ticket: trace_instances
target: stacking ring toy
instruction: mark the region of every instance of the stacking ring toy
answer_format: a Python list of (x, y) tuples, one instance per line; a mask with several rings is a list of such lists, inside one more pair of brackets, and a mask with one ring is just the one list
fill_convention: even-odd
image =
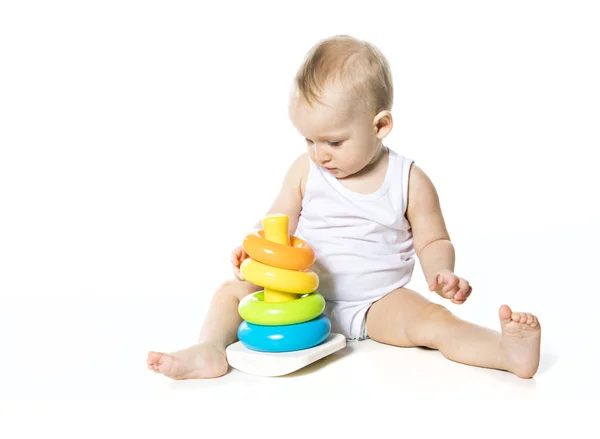
[(250, 258), (246, 258), (241, 264), (240, 269), (243, 277), (250, 282), (264, 287), (269, 289), (291, 293), (301, 294), (310, 293), (317, 289), (319, 282), (318, 276), (313, 271), (293, 271), (267, 265)]
[(324, 311), (326, 304), (323, 296), (317, 293), (308, 294), (292, 301), (278, 302), (264, 302), (264, 291), (262, 291), (246, 296), (240, 303), (238, 310), (241, 318), (252, 324), (269, 326), (280, 325), (293, 325), (311, 320), (319, 316)]
[(259, 230), (248, 234), (243, 241), (243, 247), (247, 254), (253, 259), (264, 264), (290, 270), (304, 270), (310, 267), (315, 261), (316, 257), (313, 249), (303, 240), (294, 236), (290, 236), (290, 245), (285, 245), (265, 239), (265, 235), (264, 230)]
[(264, 290), (248, 295), (239, 302), (238, 311), (243, 320), (238, 327), (238, 339), (248, 349), (266, 352), (285, 352), (306, 349), (320, 344), (326, 340), (332, 330), (329, 318), (322, 314), (326, 305), (324, 297), (316, 291), (319, 284), (318, 274), (308, 269), (315, 262), (315, 252), (306, 242), (289, 234), (287, 214), (269, 215), (263, 219), (263, 230), (256, 231), (247, 235), (243, 244), (244, 251), (250, 256), (240, 264), (240, 271), (244, 279), (256, 285), (263, 286)]
[(256, 325), (244, 321), (238, 328), (238, 337), (241, 343), (249, 349), (266, 352), (283, 352), (300, 350), (309, 348), (317, 345), (326, 340), (330, 333), (331, 329), (331, 325), (329, 319), (324, 315), (312, 320), (302, 323), (292, 325), (271, 327)]

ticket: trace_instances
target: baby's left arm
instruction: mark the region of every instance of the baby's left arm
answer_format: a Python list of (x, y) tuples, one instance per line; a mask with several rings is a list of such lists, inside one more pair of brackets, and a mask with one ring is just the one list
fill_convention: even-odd
[(431, 291), (435, 291), (441, 296), (449, 299), (454, 303), (463, 304), (471, 293), (471, 288), (468, 282), (454, 274), (455, 258), (455, 251), (450, 239), (441, 210), (438, 194), (433, 184), (426, 174), (417, 166), (413, 164), (410, 171), (407, 213), (407, 218), (411, 225), (413, 237), (413, 244), (427, 282)]

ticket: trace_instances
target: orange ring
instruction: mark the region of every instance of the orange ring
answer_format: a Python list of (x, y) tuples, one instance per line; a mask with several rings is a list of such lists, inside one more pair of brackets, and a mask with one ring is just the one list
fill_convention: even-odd
[(314, 263), (316, 259), (314, 251), (306, 242), (301, 239), (294, 236), (290, 236), (290, 244), (289, 246), (270, 241), (264, 238), (264, 230), (261, 229), (250, 233), (246, 236), (243, 242), (244, 251), (253, 259), (264, 264), (279, 268), (298, 271), (307, 269)]

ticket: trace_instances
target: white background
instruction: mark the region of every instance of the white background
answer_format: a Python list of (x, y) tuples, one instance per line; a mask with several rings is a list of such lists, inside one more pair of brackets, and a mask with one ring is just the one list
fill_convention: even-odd
[[(470, 410), (482, 408), (472, 400), (514, 398), (526, 407), (532, 400), (598, 398), (598, 264), (600, 108), (600, 13), (596, 2), (471, 1), (435, 2), (159, 2), (155, 1), (53, 2), (2, 2), (0, 11), (0, 396), (7, 401), (1, 426), (17, 437), (32, 429), (58, 428), (73, 432), (104, 419), (109, 433), (118, 419), (130, 422), (129, 435), (158, 432), (150, 426), (160, 420), (163, 433), (188, 424), (146, 414), (164, 410), (162, 400), (184, 405), (188, 410), (170, 415), (214, 419), (228, 418), (214, 404), (238, 401), (228, 409), (237, 416), (256, 398), (304, 399), (308, 405), (331, 398), (344, 418), (368, 409), (373, 401), (413, 401), (416, 397), (466, 399)], [(478, 369), (449, 362), (436, 352), (392, 348), (369, 341), (352, 345), (353, 352), (289, 378), (264, 380), (234, 371), (219, 380), (172, 382), (145, 369), (147, 350), (173, 351), (194, 343), (214, 288), (230, 276), (229, 253), (268, 209), (291, 162), (306, 146), (287, 118), (287, 97), (293, 76), (306, 51), (320, 39), (336, 34), (350, 34), (374, 43), (388, 56), (395, 82), (394, 129), (386, 143), (397, 152), (414, 158), (436, 184), (457, 255), (456, 273), (472, 282), (474, 293), (465, 306), (446, 305), (463, 318), (498, 329), (497, 310), (502, 303), (538, 314), (543, 328), (542, 363), (534, 380), (521, 380), (504, 372)], [(97, 401), (97, 406), (78, 403), (66, 412), (46, 400)], [(410, 286), (437, 301), (426, 289), (419, 268)], [(450, 414), (460, 415), (464, 409), (452, 403)], [(126, 400), (147, 401), (145, 406), (122, 404)]]

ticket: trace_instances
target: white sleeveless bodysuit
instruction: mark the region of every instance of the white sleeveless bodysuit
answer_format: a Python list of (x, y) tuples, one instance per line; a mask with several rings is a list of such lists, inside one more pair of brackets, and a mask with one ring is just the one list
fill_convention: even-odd
[(366, 338), (364, 327), (366, 313), (371, 304), (397, 288), (403, 287), (410, 281), (415, 264), (412, 234), (406, 216), (409, 171), (412, 161), (389, 149), (389, 163), (383, 184), (376, 192), (369, 194), (360, 194), (347, 189), (332, 175), (318, 166), (310, 158), (310, 167), (296, 235), (312, 246), (316, 255), (316, 263), (310, 268), (319, 275), (318, 292), (323, 295), (327, 303), (325, 314), (330, 318), (333, 332), (341, 333), (351, 340)]

